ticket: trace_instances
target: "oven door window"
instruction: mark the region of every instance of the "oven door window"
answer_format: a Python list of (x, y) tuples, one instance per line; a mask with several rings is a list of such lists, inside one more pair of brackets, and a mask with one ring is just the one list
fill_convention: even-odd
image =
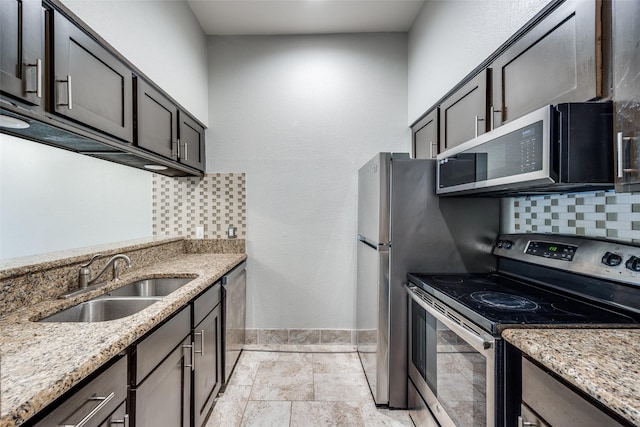
[[(431, 409), (437, 417), (444, 416), (448, 418), (457, 426), (487, 426), (487, 402), (492, 402), (493, 396), (487, 401), (487, 395), (492, 388), (487, 382), (488, 368), (493, 363), (487, 360), (486, 354), (482, 354), (444, 324), (428, 313), (412, 300), (411, 356), (412, 363), (437, 401)], [(425, 396), (427, 403), (432, 400)]]
[(487, 386), (486, 358), (438, 320), (437, 322), (435, 353), (438, 385), (436, 395), (447, 413), (454, 421), (457, 426), (487, 426), (487, 398), (486, 394)]

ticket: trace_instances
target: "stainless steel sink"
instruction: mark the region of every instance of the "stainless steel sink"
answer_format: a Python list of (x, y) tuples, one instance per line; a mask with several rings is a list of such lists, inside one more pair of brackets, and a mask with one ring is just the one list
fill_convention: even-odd
[(161, 300), (161, 297), (132, 297), (126, 298), (120, 297), (116, 298), (100, 297), (79, 304), (47, 317), (40, 320), (40, 322), (99, 322), (113, 320), (132, 315), (144, 309)]
[(170, 294), (193, 280), (193, 278), (151, 278), (149, 279), (137, 281), (110, 292), (106, 295), (113, 296), (150, 297), (154, 297), (158, 296), (162, 297)]

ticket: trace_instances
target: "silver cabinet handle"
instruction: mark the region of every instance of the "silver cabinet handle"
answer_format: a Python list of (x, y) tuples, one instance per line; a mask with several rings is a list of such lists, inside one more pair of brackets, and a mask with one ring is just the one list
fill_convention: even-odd
[(623, 164), (624, 160), (623, 149), (623, 133), (618, 131), (617, 136), (617, 177), (619, 178), (623, 178)]
[(195, 345), (193, 342), (189, 345), (182, 345), (182, 348), (190, 348), (191, 358), (191, 362), (190, 364), (186, 364), (182, 367), (186, 368), (190, 368), (193, 372), (195, 368), (194, 364), (195, 360)]
[(110, 420), (109, 424), (111, 425), (116, 424), (123, 424), (124, 426), (125, 427), (129, 427), (129, 415), (127, 414), (125, 414), (122, 420)]
[(182, 161), (183, 160), (187, 160), (188, 158), (187, 144), (186, 143), (182, 143), (183, 151), (183, 157), (180, 157)]
[(94, 401), (100, 401), (100, 403), (89, 413), (77, 424), (72, 425), (66, 424), (60, 427), (82, 427), (86, 425), (92, 418), (106, 406), (115, 395), (115, 392), (111, 392), (108, 396), (104, 397), (96, 397), (98, 396), (91, 397), (87, 400)]
[(42, 98), (42, 59), (37, 59), (35, 64), (26, 64), (27, 67), (36, 67), (36, 90), (25, 90), (26, 93), (35, 93), (37, 98)]
[(174, 161), (175, 159), (176, 161), (179, 156), (179, 140), (177, 141), (173, 141), (171, 151), (172, 149), (172, 157), (174, 157)]
[(639, 170), (630, 167), (626, 168), (625, 169), (624, 142), (627, 141), (630, 143), (635, 139), (632, 137), (624, 137), (622, 132), (618, 132), (617, 135), (616, 145), (617, 145), (617, 178), (623, 178), (625, 173), (635, 173)]
[(67, 83), (67, 103), (65, 104), (56, 104), (59, 106), (67, 106), (69, 110), (73, 109), (72, 90), (72, 80), (70, 75), (68, 75), (66, 80), (56, 80), (60, 83)]
[[(437, 157), (437, 143), (430, 141), (430, 158), (433, 159)], [(434, 146), (435, 148), (435, 156), (434, 153)]]
[(194, 332), (194, 335), (198, 335), (200, 336), (201, 350), (199, 351), (195, 351), (195, 353), (199, 354), (203, 356), (204, 356), (205, 336), (205, 331), (204, 329), (199, 332)]
[(522, 416), (518, 416), (518, 427), (534, 427), (538, 425), (538, 423), (536, 422), (524, 421), (523, 417)]
[(480, 117), (476, 115), (475, 117), (474, 115), (474, 132), (476, 139), (478, 136), (478, 125), (480, 121), (484, 121), (486, 119)]
[(493, 105), (490, 108), (490, 130), (494, 130), (494, 117), (495, 113), (502, 113), (502, 110), (496, 110)]

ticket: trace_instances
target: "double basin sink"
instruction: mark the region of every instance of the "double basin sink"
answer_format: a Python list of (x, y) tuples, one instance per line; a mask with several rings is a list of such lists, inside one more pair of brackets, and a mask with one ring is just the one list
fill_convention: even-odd
[(119, 288), (115, 289), (105, 294), (81, 303), (39, 320), (41, 322), (97, 322), (113, 320), (132, 315), (150, 306), (190, 282), (194, 278), (151, 278), (134, 282)]

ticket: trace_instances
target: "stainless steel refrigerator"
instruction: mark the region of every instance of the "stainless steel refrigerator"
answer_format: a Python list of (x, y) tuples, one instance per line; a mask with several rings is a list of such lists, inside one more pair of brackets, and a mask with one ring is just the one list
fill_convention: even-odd
[(356, 312), (357, 346), (359, 355), (376, 404), (397, 408), (407, 408), (407, 298), (403, 287), (408, 272), (441, 273), (485, 272), (495, 269), (495, 261), (491, 253), (492, 245), (499, 231), (500, 201), (496, 199), (441, 197), (435, 196), (435, 160), (422, 160), (410, 159), (408, 154), (379, 153), (358, 171), (358, 234)]

